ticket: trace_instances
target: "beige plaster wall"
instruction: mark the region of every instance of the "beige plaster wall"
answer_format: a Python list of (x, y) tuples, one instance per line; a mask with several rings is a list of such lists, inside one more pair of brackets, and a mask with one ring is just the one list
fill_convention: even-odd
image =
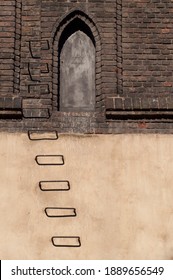
[[(173, 259), (173, 135), (119, 135), (77, 136), (61, 135), (57, 141), (31, 141), (26, 134), (14, 134), (0, 133), (0, 259)], [(42, 192), (37, 184), (41, 180), (70, 180), (72, 190), (64, 192)], [(51, 242), (51, 237), (56, 235), (63, 236), (80, 236), (82, 246), (78, 248), (62, 248), (54, 247)], [(45, 207), (76, 207), (77, 216), (68, 218), (48, 218), (44, 212)], [(35, 156), (40, 154), (51, 155), (64, 154), (65, 166), (38, 166), (35, 161)]]

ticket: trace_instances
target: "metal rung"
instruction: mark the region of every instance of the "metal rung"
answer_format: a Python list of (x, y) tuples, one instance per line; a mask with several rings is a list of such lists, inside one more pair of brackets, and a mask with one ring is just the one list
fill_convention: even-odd
[(62, 155), (37, 155), (35, 159), (38, 165), (64, 165), (64, 156)]
[(56, 236), (52, 237), (52, 244), (56, 247), (80, 247), (81, 245), (80, 237), (76, 236)]
[(46, 209), (45, 207), (45, 212), (48, 217), (55, 218), (59, 218), (63, 217), (61, 218), (70, 217), (75, 217), (76, 215), (76, 209), (74, 208), (61, 208), (51, 207), (47, 207)]
[(39, 184), (40, 189), (43, 191), (69, 191), (70, 189), (70, 182), (68, 181), (40, 181)]
[(28, 130), (28, 135), (29, 139), (34, 141), (41, 140), (56, 140), (58, 139), (58, 135), (57, 131), (48, 131), (38, 130), (40, 131), (36, 130), (30, 130), (29, 132)]

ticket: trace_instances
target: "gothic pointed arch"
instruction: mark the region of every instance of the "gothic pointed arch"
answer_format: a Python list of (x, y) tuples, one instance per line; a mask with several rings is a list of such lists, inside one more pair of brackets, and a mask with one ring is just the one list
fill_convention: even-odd
[(101, 43), (100, 34), (93, 20), (81, 10), (75, 10), (71, 12), (57, 24), (55, 26), (53, 34), (53, 102), (53, 110), (72, 111), (90, 111), (99, 110), (102, 98), (101, 87)]

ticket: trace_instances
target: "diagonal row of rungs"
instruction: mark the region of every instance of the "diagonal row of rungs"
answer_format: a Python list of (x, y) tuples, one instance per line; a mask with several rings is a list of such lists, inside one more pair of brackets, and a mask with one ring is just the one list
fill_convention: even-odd
[[(46, 208), (45, 209), (45, 213), (47, 217), (52, 218), (70, 218), (75, 217), (77, 216), (76, 209), (74, 208), (53, 207), (48, 207)], [(56, 247), (80, 247), (81, 245), (80, 237), (68, 236), (53, 236), (51, 240), (53, 245)], [(41, 181), (40, 180), (39, 185), (41, 191), (69, 191), (70, 189), (70, 185), (69, 181)]]
[[(59, 180), (54, 181), (40, 181), (39, 184), (40, 190), (45, 192), (54, 191), (69, 191), (70, 189), (70, 182), (66, 180)], [(51, 207), (46, 207), (48, 208), (45, 208), (45, 213), (47, 217), (52, 218), (62, 218), (75, 217), (77, 216), (76, 209), (74, 208)], [(78, 236), (53, 236), (51, 240), (53, 245), (56, 247), (80, 247), (81, 245), (80, 237)], [(64, 165), (65, 163), (64, 156), (62, 155), (36, 155), (35, 160), (38, 165), (47, 166)], [(56, 140), (58, 139), (58, 135), (56, 131), (44, 131), (40, 130), (38, 131), (31, 130), (33, 131), (28, 131), (28, 135), (29, 139), (33, 141), (46, 140)]]

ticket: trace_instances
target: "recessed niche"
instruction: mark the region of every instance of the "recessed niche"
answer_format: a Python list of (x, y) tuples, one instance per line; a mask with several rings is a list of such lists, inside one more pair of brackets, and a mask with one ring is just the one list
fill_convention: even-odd
[(95, 49), (94, 40), (91, 32), (87, 26), (80, 19), (76, 19), (66, 27), (60, 40), (59, 51), (59, 106), (60, 111), (93, 111), (95, 108)]

